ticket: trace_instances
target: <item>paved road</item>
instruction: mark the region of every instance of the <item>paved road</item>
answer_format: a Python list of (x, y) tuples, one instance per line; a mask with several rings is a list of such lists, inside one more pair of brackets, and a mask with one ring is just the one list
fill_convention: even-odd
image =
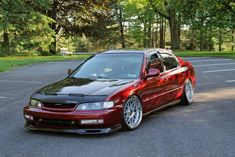
[(66, 76), (66, 70), (77, 66), (80, 62), (69, 62), (47, 63), (33, 65), (16, 69), (9, 72), (0, 73), (0, 157), (7, 157), (85, 157), (186, 157), (234, 157), (235, 151), (235, 62), (229, 59), (207, 58), (185, 58), (193, 63), (196, 69), (198, 79), (196, 93), (194, 101), (191, 106), (175, 106), (153, 114), (145, 119), (139, 129), (131, 132), (120, 131), (109, 135), (91, 135), (86, 136), (71, 134), (48, 133), (44, 132), (31, 132), (24, 129), (24, 120), (22, 114), (22, 107), (26, 104), (31, 93), (37, 89), (47, 84), (61, 79)]

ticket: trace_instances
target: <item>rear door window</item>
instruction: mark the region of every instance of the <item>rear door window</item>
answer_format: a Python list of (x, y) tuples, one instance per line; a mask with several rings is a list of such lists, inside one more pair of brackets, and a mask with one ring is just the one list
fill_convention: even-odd
[(163, 61), (163, 63), (165, 66), (166, 70), (174, 69), (174, 68), (178, 67), (179, 64), (177, 60), (173, 55), (166, 53), (161, 53), (160, 55)]

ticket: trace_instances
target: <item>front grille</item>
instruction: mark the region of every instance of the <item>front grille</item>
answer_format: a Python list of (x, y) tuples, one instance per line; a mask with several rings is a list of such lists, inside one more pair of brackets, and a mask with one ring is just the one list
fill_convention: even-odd
[(70, 120), (64, 120), (50, 119), (38, 118), (37, 120), (37, 124), (43, 126), (54, 127), (52, 126), (59, 127), (66, 127), (73, 128), (78, 126), (80, 124), (76, 121)]
[(43, 106), (47, 108), (63, 109), (71, 109), (75, 108), (77, 104), (73, 103), (75, 104), (69, 104), (55, 103), (43, 103)]

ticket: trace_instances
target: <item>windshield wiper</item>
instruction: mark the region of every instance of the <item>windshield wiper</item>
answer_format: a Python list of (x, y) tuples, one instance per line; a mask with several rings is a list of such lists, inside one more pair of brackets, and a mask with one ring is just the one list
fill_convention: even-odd
[(45, 92), (42, 94), (47, 95), (53, 95), (57, 96), (58, 94), (55, 92)]
[(71, 78), (77, 79), (77, 77), (71, 76), (68, 77)]
[(97, 77), (97, 78), (104, 79), (111, 79), (109, 78), (108, 77), (108, 76), (103, 74), (99, 74)]

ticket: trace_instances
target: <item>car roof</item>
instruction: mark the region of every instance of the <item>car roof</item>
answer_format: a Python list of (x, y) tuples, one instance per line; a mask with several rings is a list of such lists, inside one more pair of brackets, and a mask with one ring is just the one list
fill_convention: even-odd
[(143, 54), (147, 54), (153, 51), (157, 51), (159, 53), (173, 53), (172, 50), (168, 49), (159, 48), (155, 48), (153, 49), (137, 50), (112, 50), (101, 52), (103, 54), (112, 54), (127, 53), (134, 53)]

